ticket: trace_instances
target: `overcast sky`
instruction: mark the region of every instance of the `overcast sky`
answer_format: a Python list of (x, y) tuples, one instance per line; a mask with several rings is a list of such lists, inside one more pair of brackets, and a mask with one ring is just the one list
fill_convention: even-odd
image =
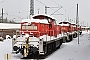
[[(64, 14), (62, 15), (53, 15), (51, 16), (55, 17), (58, 22), (62, 20), (64, 21), (66, 17), (68, 20), (68, 16), (72, 21), (73, 23), (74, 21), (73, 20), (77, 19), (76, 18), (76, 6), (78, 2), (79, 6), (79, 19), (81, 24), (81, 21), (83, 25), (83, 22), (86, 26), (88, 22), (89, 27), (90, 25), (90, 16), (89, 18), (90, 14), (90, 1), (88, 0), (34, 0), (34, 10), (35, 8), (34, 13), (35, 14), (39, 13), (38, 12), (38, 8), (40, 13), (40, 14), (44, 14), (45, 12), (45, 5), (49, 7), (60, 7), (58, 8), (51, 8), (53, 9), (48, 8), (47, 10), (47, 14), (50, 15), (57, 10), (62, 6), (62, 8), (57, 12), (54, 14)], [(3, 7), (4, 11), (4, 14), (5, 12), (4, 17), (5, 18), (6, 17), (11, 20), (16, 20), (17, 21), (18, 20), (19, 21), (23, 19), (28, 18), (30, 13), (29, 10), (30, 12), (30, 7), (29, 9), (30, 5), (30, 0), (0, 0), (0, 10), (2, 10)], [(1, 12), (0, 13), (1, 15)]]

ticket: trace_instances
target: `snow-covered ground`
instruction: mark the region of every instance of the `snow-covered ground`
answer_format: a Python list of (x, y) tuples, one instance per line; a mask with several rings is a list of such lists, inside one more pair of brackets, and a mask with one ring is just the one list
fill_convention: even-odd
[(86, 33), (88, 32), (82, 32), (84, 33), (80, 36), (79, 45), (78, 42), (78, 38), (74, 38), (72, 42), (67, 43), (63, 43), (60, 49), (59, 49), (50, 56), (44, 60), (90, 60), (90, 32)]
[[(83, 31), (83, 33), (80, 37), (79, 43), (80, 42), (78, 45), (78, 38), (74, 38), (73, 41), (72, 41), (68, 43), (64, 43), (60, 46), (62, 47), (50, 55), (45, 59), (43, 60), (90, 60), (90, 30), (89, 32)], [(12, 51), (12, 41), (10, 40), (4, 40), (2, 43), (0, 40), (0, 60), (4, 60), (4, 56), (7, 54), (11, 54), (11, 59), (9, 60), (22, 60), (20, 58), (22, 57), (21, 54), (13, 54)]]

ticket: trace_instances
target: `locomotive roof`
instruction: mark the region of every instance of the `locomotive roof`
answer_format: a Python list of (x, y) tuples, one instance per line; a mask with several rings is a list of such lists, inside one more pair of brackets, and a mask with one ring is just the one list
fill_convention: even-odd
[(64, 23), (62, 24), (67, 23), (71, 23), (68, 21), (60, 21), (59, 24), (61, 24)]
[(90, 27), (81, 27), (84, 28), (90, 28)]
[(55, 18), (49, 15), (43, 14), (35, 14), (37, 15), (33, 15), (33, 19), (34, 18), (38, 16), (43, 16), (47, 18), (51, 18), (51, 19), (55, 20)]
[[(59, 24), (61, 26), (69, 26), (70, 24), (70, 22), (68, 21), (60, 21)], [(65, 25), (65, 23), (66, 23), (66, 24)]]
[(20, 22), (22, 23), (23, 22), (28, 22), (29, 23), (34, 22), (38, 22), (48, 24), (48, 21), (45, 19), (39, 20), (41, 19), (31, 19), (33, 20), (28, 19), (24, 19)]

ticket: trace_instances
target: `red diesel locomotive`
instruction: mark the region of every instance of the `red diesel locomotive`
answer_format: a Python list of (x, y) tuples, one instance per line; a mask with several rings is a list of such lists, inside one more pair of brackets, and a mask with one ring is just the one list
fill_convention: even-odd
[[(13, 48), (15, 52), (16, 50), (16, 53), (20, 53), (19, 52), (24, 56), (22, 57), (28, 57), (33, 55), (34, 56), (41, 55), (45, 55), (54, 51), (58, 48), (59, 48), (63, 41), (61, 35), (61, 26), (56, 24), (56, 23), (55, 19), (49, 16), (45, 15), (37, 15), (32, 17), (34, 18), (32, 20), (28, 19), (23, 20), (21, 24), (21, 31), (20, 32), (22, 36), (19, 38), (18, 37), (16, 41), (18, 41), (14, 46)], [(22, 38), (24, 39), (21, 39)]]
[(20, 53), (24, 56), (22, 57), (29, 57), (33, 56), (34, 57), (38, 56), (45, 55), (54, 51), (61, 46), (63, 42), (71, 41), (73, 37), (73, 36), (72, 32), (75, 31), (76, 27), (72, 27), (74, 26), (70, 24), (72, 23), (66, 22), (59, 22), (61, 23), (57, 24), (55, 18), (52, 17), (47, 15), (41, 14), (37, 14), (39, 15), (35, 15), (34, 14), (33, 19), (29, 20), (31, 19), (26, 19), (22, 20), (21, 24), (21, 28), (20, 30), (21, 36), (18, 38), (17, 39), (15, 44), (14, 45), (13, 50), (17, 53), (21, 52)]

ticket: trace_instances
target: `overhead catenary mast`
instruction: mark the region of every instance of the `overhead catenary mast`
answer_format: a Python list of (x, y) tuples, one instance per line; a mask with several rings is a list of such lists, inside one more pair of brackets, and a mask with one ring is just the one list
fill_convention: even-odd
[[(76, 22), (78, 28), (79, 26), (79, 21), (78, 10), (78, 3), (77, 5), (77, 9), (76, 18)], [(78, 45), (79, 43), (79, 31), (77, 27), (78, 33)]]
[(30, 19), (32, 19), (32, 17), (34, 14), (34, 0), (30, 0)]
[(3, 7), (2, 9), (2, 24), (3, 22)]
[(76, 19), (76, 24), (79, 25), (78, 13), (78, 5), (77, 3), (77, 8)]

